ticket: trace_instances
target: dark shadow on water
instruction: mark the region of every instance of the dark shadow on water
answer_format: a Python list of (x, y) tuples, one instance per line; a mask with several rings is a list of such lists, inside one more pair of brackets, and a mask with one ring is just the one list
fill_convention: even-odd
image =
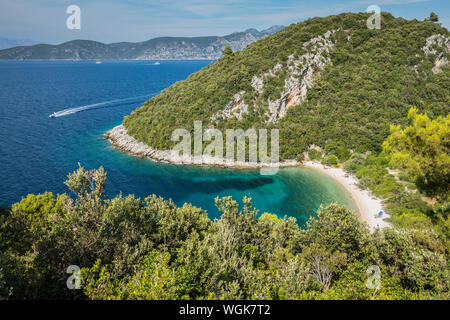
[(198, 182), (190, 180), (181, 181), (183, 185), (185, 183), (190, 185), (195, 190), (200, 192), (209, 194), (214, 193), (219, 193), (224, 190), (231, 189), (242, 191), (253, 189), (266, 185), (274, 183), (273, 179), (265, 177), (259, 178), (245, 179), (239, 178), (223, 179), (212, 181), (204, 180), (206, 181), (198, 181)]
[[(208, 211), (210, 218), (216, 218), (220, 216), (220, 213), (214, 205), (214, 197), (232, 195), (233, 199), (241, 203), (243, 195), (251, 196), (249, 191), (268, 185), (273, 184), (275, 180), (269, 177), (262, 177), (244, 178), (238, 177), (205, 179), (178, 177), (171, 175), (164, 176), (158, 175), (148, 175), (144, 176), (136, 177), (139, 182), (135, 180), (138, 184), (110, 183), (107, 187), (107, 195), (114, 196), (121, 192), (125, 195), (130, 194), (134, 194), (141, 199), (153, 194), (168, 199), (172, 199), (178, 206), (182, 206), (186, 201), (194, 205)], [(206, 203), (203, 197), (199, 197), (203, 200), (196, 201), (192, 196), (194, 194), (206, 195), (206, 198), (210, 198)]]
[(166, 185), (173, 190), (179, 190), (186, 194), (187, 193), (193, 193), (198, 192), (208, 194), (217, 194), (223, 191), (232, 189), (240, 191), (244, 191), (254, 189), (274, 183), (274, 179), (265, 177), (247, 179), (239, 178), (235, 178), (212, 180), (204, 180), (196, 181), (193, 179), (177, 178), (173, 178), (169, 180), (160, 176), (153, 176), (146, 178), (151, 181), (161, 183), (162, 179)]

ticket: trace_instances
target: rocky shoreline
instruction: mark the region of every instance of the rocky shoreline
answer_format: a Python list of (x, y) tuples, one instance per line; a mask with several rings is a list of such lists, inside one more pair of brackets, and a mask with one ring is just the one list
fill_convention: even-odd
[(143, 158), (149, 159), (158, 162), (168, 163), (182, 165), (188, 165), (207, 166), (228, 168), (243, 169), (279, 168), (286, 167), (294, 167), (299, 166), (302, 164), (295, 160), (288, 160), (276, 163), (255, 163), (236, 161), (221, 160), (210, 156), (204, 156), (199, 159), (189, 156), (181, 156), (170, 150), (166, 150), (166, 151), (154, 149), (143, 143), (128, 134), (127, 130), (122, 124), (105, 133), (104, 137), (111, 142), (114, 147), (126, 153)]

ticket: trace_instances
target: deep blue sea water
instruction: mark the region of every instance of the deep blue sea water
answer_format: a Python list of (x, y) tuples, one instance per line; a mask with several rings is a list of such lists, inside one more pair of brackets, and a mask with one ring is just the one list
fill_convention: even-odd
[[(208, 65), (211, 61), (163, 61), (159, 66), (150, 61), (124, 61), (96, 63), (92, 61), (79, 62), (65, 61), (18, 61), (14, 62), (0, 62), (0, 206), (8, 206), (30, 193), (40, 193), (47, 191), (62, 193), (68, 191), (63, 183), (69, 173), (77, 169), (79, 163), (87, 168), (96, 168), (103, 164), (108, 176), (107, 195), (114, 196), (121, 192), (142, 197), (153, 194), (173, 199), (178, 205), (188, 202), (207, 210), (211, 218), (219, 216), (214, 204), (214, 197), (231, 195), (237, 201), (246, 195), (252, 197), (254, 206), (262, 212), (275, 213), (279, 216), (295, 216), (301, 226), (321, 205), (336, 201), (355, 208), (348, 195), (332, 180), (310, 169), (291, 168), (281, 169), (276, 176), (261, 176), (258, 170), (237, 170), (162, 164), (126, 155), (114, 149), (102, 136), (106, 131), (121, 123), (123, 117), (142, 104), (146, 99)], [(59, 118), (48, 118), (54, 112), (58, 112)]]

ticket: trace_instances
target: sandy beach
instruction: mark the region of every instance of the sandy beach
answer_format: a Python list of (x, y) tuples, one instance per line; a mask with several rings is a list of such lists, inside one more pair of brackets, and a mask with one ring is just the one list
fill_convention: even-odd
[[(358, 184), (357, 178), (349, 174), (349, 176), (345, 177), (346, 172), (340, 168), (332, 168), (327, 166), (326, 170), (323, 165), (319, 163), (309, 161), (303, 163), (304, 167), (315, 169), (327, 175), (332, 178), (344, 187), (349, 192), (358, 208), (358, 214), (360, 219), (368, 224), (372, 231), (378, 228), (383, 229), (381, 228), (391, 227), (390, 223), (383, 220), (391, 217), (385, 213), (382, 203), (382, 200), (371, 195), (369, 191), (360, 189), (357, 184)], [(383, 211), (383, 217), (374, 217), (378, 212)]]

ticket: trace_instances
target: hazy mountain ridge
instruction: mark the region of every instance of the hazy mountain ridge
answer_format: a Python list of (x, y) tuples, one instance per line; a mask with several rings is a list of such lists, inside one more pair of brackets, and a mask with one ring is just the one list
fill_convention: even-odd
[(38, 42), (36, 41), (25, 39), (13, 39), (4, 37), (0, 37), (0, 50), (20, 46), (29, 46), (38, 44)]
[(217, 59), (222, 56), (222, 51), (224, 47), (228, 45), (235, 51), (241, 50), (251, 43), (263, 38), (284, 28), (281, 26), (274, 26), (265, 30), (259, 31), (255, 29), (250, 29), (243, 32), (237, 32), (224, 36), (186, 37), (161, 37), (142, 42), (133, 43), (129, 42), (125, 42), (106, 44), (100, 42), (88, 40), (76, 40), (56, 45), (41, 44), (30, 46), (23, 46), (0, 50), (0, 60), (93, 60), (97, 59), (106, 60), (171, 60), (194, 59)]

